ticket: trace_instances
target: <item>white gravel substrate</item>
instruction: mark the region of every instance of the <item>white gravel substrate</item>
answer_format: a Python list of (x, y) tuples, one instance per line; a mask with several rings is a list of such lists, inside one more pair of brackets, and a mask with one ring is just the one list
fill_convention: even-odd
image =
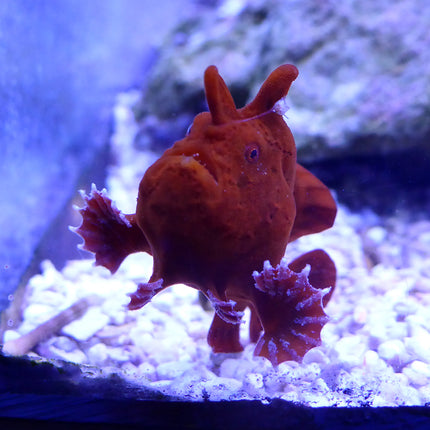
[[(323, 233), (303, 238), (287, 247), (287, 256), (290, 260), (301, 253), (317, 248), (324, 248), (336, 262), (338, 273), (337, 288), (326, 310), (330, 320), (322, 331), (322, 345), (307, 353), (302, 364), (284, 362), (275, 370), (267, 359), (253, 356), (254, 345), (248, 342), (246, 323), (242, 325), (245, 352), (238, 354), (212, 354), (205, 340), (213, 313), (201, 309), (196, 291), (183, 285), (175, 286), (156, 296), (151, 303), (137, 311), (129, 311), (124, 307), (128, 302), (127, 294), (134, 291), (137, 283), (149, 279), (153, 259), (144, 253), (130, 256), (113, 277), (106, 269), (94, 266), (91, 260), (70, 261), (62, 271), (57, 271), (49, 261), (42, 263), (42, 273), (33, 277), (28, 284), (22, 323), (18, 329), (5, 332), (5, 341), (13, 340), (29, 332), (82, 298), (95, 295), (100, 297), (100, 303), (90, 307), (83, 317), (67, 325), (55, 336), (37, 346), (33, 352), (42, 356), (102, 367), (107, 373), (115, 371), (142, 384), (188, 400), (265, 399), (277, 397), (311, 406), (376, 406), (423, 405), (430, 401), (430, 220), (406, 223), (400, 217), (383, 220), (371, 212), (351, 213), (340, 205), (335, 227)], [(115, 163), (109, 170), (108, 194), (125, 213), (134, 213), (138, 184), (146, 167), (155, 159), (155, 155), (134, 151), (132, 144), (136, 129), (130, 109), (138, 93), (120, 94), (115, 110), (116, 130), (112, 140)]]

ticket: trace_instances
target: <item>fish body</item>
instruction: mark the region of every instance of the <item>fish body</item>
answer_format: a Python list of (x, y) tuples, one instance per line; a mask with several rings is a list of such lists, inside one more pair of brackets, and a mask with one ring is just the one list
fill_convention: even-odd
[[(297, 163), (294, 138), (284, 119), (286, 94), (299, 73), (294, 65), (282, 65), (270, 74), (253, 101), (238, 110), (226, 85), (215, 66), (209, 66), (205, 73), (204, 82), (209, 111), (198, 114), (185, 137), (170, 148), (146, 171), (140, 183), (135, 214), (125, 215), (116, 209), (106, 194), (93, 189), (81, 211), (83, 222), (75, 231), (84, 238), (84, 248), (96, 253), (96, 262), (115, 272), (125, 257), (132, 252), (149, 252), (154, 258), (153, 274), (147, 283), (142, 283), (131, 297), (130, 309), (136, 309), (146, 304), (157, 293), (172, 284), (183, 283), (199, 290), (211, 301), (216, 312), (207, 340), (215, 352), (236, 352), (243, 349), (239, 341), (239, 325), (243, 311), (248, 305), (252, 310), (251, 340), (258, 341), (256, 353), (267, 357), (275, 364), (289, 359), (300, 361), (306, 351), (319, 343), (319, 333), (326, 320), (323, 308), (333, 289), (336, 277), (335, 265), (323, 250), (311, 251), (288, 265), (282, 260), (288, 243), (303, 235), (322, 231), (333, 224), (336, 213), (336, 205), (328, 189), (312, 174)], [(314, 296), (312, 307), (303, 310), (298, 303)], [(308, 277), (300, 273), (307, 264), (312, 265)], [(296, 308), (289, 320), (285, 318), (286, 308)]]

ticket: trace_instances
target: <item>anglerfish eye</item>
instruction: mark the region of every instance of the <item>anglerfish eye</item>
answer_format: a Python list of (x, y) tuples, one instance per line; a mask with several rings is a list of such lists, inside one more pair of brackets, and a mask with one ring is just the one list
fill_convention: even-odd
[(258, 145), (255, 143), (251, 143), (246, 146), (244, 155), (246, 160), (251, 163), (254, 163), (258, 161), (260, 153), (260, 149)]

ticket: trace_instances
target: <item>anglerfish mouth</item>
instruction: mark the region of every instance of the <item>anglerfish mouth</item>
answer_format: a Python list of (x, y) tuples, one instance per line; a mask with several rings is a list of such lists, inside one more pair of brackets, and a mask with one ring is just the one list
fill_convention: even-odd
[(188, 154), (183, 154), (183, 159), (182, 164), (192, 163), (196, 162), (201, 166), (211, 175), (214, 180), (216, 184), (218, 184), (218, 180), (215, 169), (214, 168), (212, 164), (213, 163), (208, 162), (206, 158), (202, 156), (199, 152), (197, 152), (187, 155)]

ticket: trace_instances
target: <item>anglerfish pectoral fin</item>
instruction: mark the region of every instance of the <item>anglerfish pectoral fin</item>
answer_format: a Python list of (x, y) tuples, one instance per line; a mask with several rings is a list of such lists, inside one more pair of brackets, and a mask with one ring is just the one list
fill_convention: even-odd
[(207, 295), (217, 315), (225, 322), (231, 324), (240, 324), (243, 316), (243, 308), (239, 309), (236, 302), (233, 300), (222, 300), (218, 298), (208, 289)]
[(239, 339), (240, 335), (240, 325), (246, 305), (242, 303), (238, 303), (232, 300), (221, 300), (214, 295), (209, 289), (206, 294), (212, 305), (215, 311), (215, 313), (207, 338), (208, 343), (211, 347), (213, 352), (218, 353), (232, 353), (241, 352), (243, 349)]
[(234, 353), (243, 351), (243, 347), (241, 344), (239, 339), (240, 335), (240, 324), (235, 324), (229, 323), (224, 320), (216, 313), (215, 314), (211, 326), (208, 333), (207, 340), (214, 353)]
[(136, 292), (129, 294), (130, 298), (130, 302), (127, 307), (130, 310), (136, 310), (141, 308), (151, 301), (152, 298), (159, 292), (165, 288), (163, 285), (163, 279), (159, 279), (152, 282), (140, 283), (137, 288)]
[[(306, 273), (302, 272), (297, 273), (288, 266), (284, 259), (275, 269), (266, 261), (262, 272), (254, 272), (255, 285), (257, 290), (255, 298), (255, 304), (264, 330), (256, 346), (254, 354), (268, 358), (274, 366), (282, 362), (290, 360), (300, 362), (307, 351), (321, 344), (320, 333), (328, 318), (323, 309), (323, 299), (330, 291), (332, 286), (326, 284), (326, 288), (322, 288), (322, 282), (319, 283), (318, 288), (312, 286)], [(309, 276), (311, 277), (312, 267)]]
[(124, 259), (130, 254), (136, 252), (150, 252), (150, 247), (144, 235), (136, 223), (133, 215), (124, 215), (121, 211), (117, 209), (112, 201), (107, 195), (105, 190), (100, 191), (93, 185), (90, 194), (81, 193), (86, 205), (78, 209), (82, 217), (82, 224), (78, 227), (71, 227), (70, 229), (82, 237), (85, 241), (80, 247), (95, 254), (96, 264), (106, 267), (114, 274)]

